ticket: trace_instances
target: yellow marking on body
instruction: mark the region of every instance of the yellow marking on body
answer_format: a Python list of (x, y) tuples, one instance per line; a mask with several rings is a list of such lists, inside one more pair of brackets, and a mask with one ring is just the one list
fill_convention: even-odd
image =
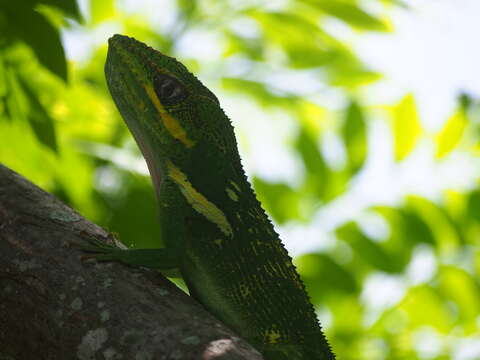
[(234, 201), (238, 201), (239, 197), (238, 196), (234, 191), (229, 188), (226, 188), (227, 195)]
[(265, 331), (264, 335), (265, 337), (266, 343), (270, 344), (274, 344), (279, 343), (280, 338), (281, 340), (281, 335), (279, 331), (277, 330), (271, 329), (273, 330), (269, 330)]
[(159, 114), (165, 127), (170, 134), (175, 138), (182, 142), (188, 148), (192, 147), (195, 143), (189, 138), (185, 130), (178, 121), (173, 116), (169, 114), (159, 100), (153, 88), (149, 85), (144, 85), (147, 94), (153, 103)]
[(251, 291), (247, 284), (241, 283), (239, 286), (240, 293), (243, 298), (245, 298), (251, 295)]
[(233, 234), (232, 228), (225, 215), (216, 205), (212, 203), (203, 195), (196, 190), (189, 181), (184, 173), (170, 161), (167, 161), (168, 175), (179, 187), (180, 190), (190, 205), (199, 213), (206, 217), (210, 221), (216, 224), (223, 233), (228, 236), (232, 236)]
[(241, 192), (241, 190), (239, 186), (233, 181), (230, 181), (230, 184), (239, 192)]
[(223, 243), (223, 239), (222, 239), (218, 238), (220, 239), (215, 239), (214, 242), (217, 246), (221, 246)]

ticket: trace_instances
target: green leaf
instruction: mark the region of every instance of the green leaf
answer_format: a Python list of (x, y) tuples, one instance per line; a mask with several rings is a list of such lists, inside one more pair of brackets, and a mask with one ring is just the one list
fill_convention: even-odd
[(252, 97), (262, 105), (268, 107), (274, 106), (289, 107), (296, 103), (298, 99), (298, 97), (288, 94), (278, 94), (273, 92), (268, 85), (256, 81), (238, 78), (230, 78), (226, 77), (222, 79), (222, 85), (227, 89), (243, 92)]
[(406, 206), (405, 206), (409, 211), (418, 215), (428, 226), (432, 232), (435, 240), (436, 250), (440, 255), (450, 254), (457, 250), (462, 240), (458, 229), (452, 221), (445, 209), (425, 198), (411, 195), (407, 197)]
[(440, 270), (440, 287), (445, 297), (457, 304), (460, 311), (459, 314), (465, 326), (470, 325), (470, 331), (476, 331), (476, 320), (480, 311), (480, 294), (478, 284), (472, 276), (464, 270), (453, 266), (443, 266)]
[(477, 190), (472, 191), (468, 198), (467, 209), (469, 218), (475, 221), (480, 224), (480, 189), (475, 189)]
[(393, 128), (395, 161), (400, 161), (409, 155), (416, 145), (420, 136), (422, 133), (422, 129), (416, 107), (415, 101), (412, 94), (408, 94), (396, 105), (394, 106), (392, 111), (393, 119)]
[(54, 7), (61, 10), (64, 14), (80, 22), (82, 21), (82, 19), (76, 0), (40, 0), (36, 1), (37, 3), (42, 4)]
[[(121, 234), (121, 240), (125, 245), (140, 248), (157, 248), (165, 245), (161, 237), (160, 229), (158, 225), (158, 208), (156, 204), (154, 192), (149, 177), (145, 176), (139, 176), (121, 171), (112, 166), (109, 166), (102, 169), (104, 173), (112, 172), (116, 173), (120, 176), (122, 190), (119, 195), (112, 197), (112, 194), (104, 193), (100, 194), (109, 209), (109, 215), (105, 225), (110, 229)], [(137, 211), (131, 212), (132, 208), (137, 209)]]
[(340, 0), (319, 0), (315, 1), (309, 0), (304, 1), (314, 6), (329, 15), (337, 18), (355, 27), (367, 30), (385, 32), (390, 30), (386, 23), (371, 15), (355, 5), (349, 2)]
[(6, 83), (7, 93), (5, 99), (5, 109), (8, 119), (15, 120), (26, 120), (28, 109), (28, 103), (25, 95), (18, 81), (15, 71), (9, 67), (5, 67)]
[(6, 96), (7, 94), (7, 79), (6, 70), (3, 57), (1, 55), (0, 58), (0, 98), (2, 98)]
[(323, 156), (320, 151), (316, 139), (303, 127), (302, 127), (294, 144), (295, 147), (302, 160), (306, 170), (306, 179), (309, 190), (315, 194), (319, 199), (326, 200), (328, 197), (328, 190), (331, 172)]
[(431, 245), (435, 245), (435, 240), (433, 232), (429, 226), (418, 214), (407, 207), (402, 209), (385, 206), (375, 206), (372, 209), (383, 217), (390, 224), (390, 233), (392, 238), (397, 237), (399, 245), (404, 248), (411, 247), (420, 243), (426, 243)]
[(257, 177), (253, 177), (253, 185), (260, 201), (267, 211), (278, 224), (282, 224), (293, 219), (300, 219), (301, 215), (299, 207), (299, 195), (288, 185), (284, 183), (275, 183), (266, 181)]
[(470, 108), (474, 101), (470, 95), (462, 92), (458, 97), (458, 100), (459, 106), (462, 110), (466, 111)]
[(254, 38), (248, 38), (240, 36), (230, 31), (226, 30), (225, 32), (225, 36), (227, 40), (227, 45), (223, 56), (230, 56), (235, 54), (239, 54), (242, 56), (247, 56), (249, 59), (257, 61), (262, 61), (263, 57), (264, 45), (260, 39)]
[(301, 256), (295, 259), (295, 264), (303, 279), (314, 304), (320, 304), (326, 295), (339, 292), (346, 293), (354, 293), (359, 290), (355, 279), (350, 272), (341, 265), (336, 262), (329, 256), (325, 254), (315, 253)]
[(437, 134), (435, 138), (436, 146), (436, 158), (442, 158), (449, 154), (460, 142), (462, 138), (467, 125), (468, 121), (465, 110), (463, 108), (459, 108), (447, 121), (442, 130)]
[(29, 88), (29, 84), (25, 81), (21, 81), (22, 87), (29, 102), (29, 110), (27, 118), (34, 133), (38, 140), (44, 145), (51, 149), (52, 151), (57, 152), (58, 148), (57, 147), (56, 134), (54, 125), (54, 121), (40, 102), (33, 90)]
[(348, 107), (346, 115), (341, 131), (344, 143), (347, 151), (349, 172), (353, 175), (361, 169), (367, 156), (367, 135), (365, 119), (362, 110), (358, 104), (352, 101)]
[(295, 142), (295, 146), (302, 160), (307, 172), (311, 174), (317, 175), (321, 178), (326, 179), (328, 172), (328, 167), (319, 149), (319, 145), (314, 137), (308, 133), (306, 129), (302, 128)]
[(336, 233), (338, 237), (348, 243), (352, 248), (355, 253), (367, 263), (377, 269), (389, 273), (398, 273), (402, 271), (404, 265), (402, 261), (398, 262), (396, 258), (385, 251), (380, 245), (380, 244), (374, 241), (361, 232), (358, 226), (355, 222), (349, 222), (336, 230)]
[(46, 20), (44, 16), (21, 3), (19, 5), (8, 2), (1, 4), (1, 8), (5, 11), (8, 33), (7, 35), (11, 38), (21, 40), (31, 47), (40, 63), (52, 72), (67, 82), (67, 67), (65, 55), (58, 31)]
[(96, 24), (114, 17), (115, 13), (115, 8), (113, 0), (90, 0), (92, 20), (93, 23)]
[(423, 285), (416, 287), (410, 288), (406, 296), (398, 306), (398, 309), (405, 311), (408, 316), (411, 325), (414, 329), (423, 326), (431, 326), (443, 333), (447, 333), (450, 331), (453, 324), (453, 312), (447, 305), (442, 297), (432, 286)]
[[(263, 29), (264, 37), (263, 41), (270, 46), (275, 45), (281, 48), (288, 57), (289, 65), (296, 68), (307, 68), (323, 66), (329, 63), (341, 54), (337, 48), (341, 47), (340, 43), (321, 29), (318, 24), (312, 21), (307, 17), (285, 12), (270, 12), (250, 11), (246, 13), (256, 20)], [(309, 40), (305, 42), (305, 34), (308, 34)], [(288, 33), (288, 37), (283, 35)]]

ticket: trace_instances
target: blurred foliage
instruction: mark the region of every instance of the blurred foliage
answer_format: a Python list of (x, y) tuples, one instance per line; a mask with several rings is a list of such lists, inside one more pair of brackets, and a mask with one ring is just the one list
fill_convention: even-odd
[[(431, 144), (430, 158), (437, 164), (478, 157), (480, 132), (477, 101), (460, 93), (457, 107), (441, 128), (431, 132), (423, 126), (413, 94), (405, 94), (390, 105), (366, 102), (369, 87), (383, 76), (363, 64), (348, 43), (336, 36), (338, 27), (355, 34), (394, 31), (388, 16), (390, 11), (405, 5), (397, 0), (291, 0), (267, 6), (260, 2), (165, 0), (156, 3), (150, 14), (137, 12), (125, 2), (98, 0), (85, 1), (86, 14), (81, 15), (75, 0), (0, 0), (0, 160), (80, 211), (83, 215), (116, 233), (126, 244), (141, 247), (160, 247), (154, 195), (141, 156), (110, 99), (102, 72), (110, 29), (133, 36), (165, 52), (179, 57), (221, 97), (248, 100), (265, 113), (265, 120), (279, 112), (287, 116), (292, 126), (285, 144), (300, 166), (294, 181), (251, 174), (258, 195), (276, 223), (312, 228), (318, 239), (318, 249), (295, 259), (338, 359), (452, 359), (462, 341), (470, 341), (480, 335), (480, 251), (478, 247), (480, 231), (480, 188), (474, 184), (468, 189), (449, 189), (435, 199), (407, 193), (397, 204), (372, 202), (358, 215), (321, 228), (313, 221), (318, 213), (351, 195), (358, 181), (369, 174), (369, 162), (378, 140), (370, 129), (378, 122), (389, 127), (393, 169), (409, 162), (424, 143)], [(213, 51), (213, 56), (196, 56), (184, 50), (201, 34), (214, 36), (204, 41), (204, 52)], [(66, 60), (63, 40), (66, 33), (75, 34), (74, 52), (86, 52), (79, 61)], [(242, 142), (242, 119), (237, 119), (239, 138), (247, 159), (255, 157)], [(297, 90), (305, 78), (318, 84), (313, 90)], [(318, 94), (331, 91), (339, 101), (332, 105)], [(279, 74), (293, 75), (287, 85), (272, 79)], [(147, 16), (169, 13), (169, 20), (153, 21)], [(339, 153), (333, 157), (329, 152), (333, 138)], [(275, 136), (275, 123), (271, 133), (252, 138)], [(373, 229), (364, 218), (375, 219)], [(255, 135), (256, 129), (247, 129), (248, 135)]]

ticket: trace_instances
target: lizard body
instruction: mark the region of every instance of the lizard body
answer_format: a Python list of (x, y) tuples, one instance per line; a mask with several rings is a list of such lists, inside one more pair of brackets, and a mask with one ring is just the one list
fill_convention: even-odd
[(242, 168), (232, 125), (220, 106), (216, 96), (211, 92), (179, 62), (130, 37), (115, 35), (110, 39), (105, 71), (110, 92), (122, 116), (135, 138), (147, 162), (155, 189), (159, 206), (161, 231), (167, 247), (160, 249), (135, 249), (125, 250), (104, 247), (96, 258), (100, 260), (113, 260), (156, 268), (164, 271), (179, 270), (188, 287), (190, 294), (208, 310), (259, 349), (267, 360), (317, 360), (334, 359), (319, 324), (302, 282), (287, 252), (255, 195)]

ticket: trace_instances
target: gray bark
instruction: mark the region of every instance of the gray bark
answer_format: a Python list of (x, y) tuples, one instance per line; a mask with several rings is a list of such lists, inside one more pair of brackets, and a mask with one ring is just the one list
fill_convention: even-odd
[(234, 359), (250, 359), (261, 360), (261, 355), (218, 321), (190, 297), (156, 271), (129, 267), (116, 263), (102, 263), (80, 260), (83, 253), (74, 243), (84, 243), (88, 237), (109, 241), (109, 233), (87, 220), (52, 196), (9, 169), (0, 164), (0, 359), (187, 359), (221, 360)]

